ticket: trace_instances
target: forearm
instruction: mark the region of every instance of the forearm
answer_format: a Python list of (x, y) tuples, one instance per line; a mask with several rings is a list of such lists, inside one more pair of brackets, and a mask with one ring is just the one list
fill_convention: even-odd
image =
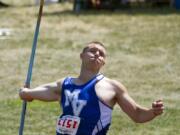
[(152, 108), (150, 109), (144, 108), (139, 106), (137, 107), (138, 121), (139, 123), (143, 123), (151, 120), (157, 116), (161, 115), (163, 113), (164, 107), (163, 102), (162, 100), (158, 100), (152, 103)]
[(154, 113), (153, 109), (144, 108), (140, 107), (138, 107), (136, 111), (137, 111), (136, 120), (135, 122), (140, 123), (144, 123), (149, 121), (155, 118), (156, 116)]
[(57, 97), (54, 93), (48, 91), (44, 88), (39, 89), (35, 88), (37, 89), (27, 89), (22, 91), (21, 94), (22, 99), (29, 101), (36, 99), (36, 100), (47, 101), (56, 101), (58, 99), (58, 95)]
[(29, 89), (25, 88), (21, 90), (19, 94), (21, 98), (21, 99), (29, 101), (35, 100), (33, 99), (44, 101), (55, 101), (59, 100), (59, 93), (56, 93), (56, 91), (57, 87), (54, 87), (51, 83), (51, 86), (47, 85), (43, 85), (35, 88), (33, 89)]
[(162, 100), (158, 100), (152, 103), (152, 108), (150, 109), (143, 107), (137, 104), (129, 95), (124, 87), (120, 86), (119, 87), (119, 88), (117, 92), (117, 101), (120, 106), (122, 109), (134, 122), (141, 123), (147, 122), (153, 119), (157, 116), (162, 114), (164, 109), (163, 103)]

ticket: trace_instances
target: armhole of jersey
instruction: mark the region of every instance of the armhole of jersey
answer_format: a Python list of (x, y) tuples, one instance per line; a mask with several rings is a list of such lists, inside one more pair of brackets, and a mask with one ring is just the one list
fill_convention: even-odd
[(60, 102), (60, 105), (62, 103), (63, 93), (64, 93), (65, 83), (72, 77), (66, 77), (62, 82), (61, 90), (60, 95), (61, 98), (59, 102)]
[(62, 82), (61, 90), (61, 94), (64, 88), (64, 84), (67, 79), (67, 76)]
[(65, 84), (69, 79), (70, 81), (71, 77), (67, 77), (63, 80), (62, 84), (61, 91), (63, 91), (65, 86)]
[(110, 109), (113, 110), (113, 107), (110, 106), (105, 103), (97, 96), (97, 97), (99, 101), (100, 102)]
[[(95, 89), (95, 87), (96, 83), (97, 83), (103, 79), (104, 78), (106, 78), (101, 74), (96, 77), (96, 82), (94, 86), (94, 91)], [(98, 97), (99, 102), (100, 102), (110, 109), (113, 110), (113, 107), (110, 106), (103, 102), (97, 95), (96, 90), (95, 92), (97, 99)]]

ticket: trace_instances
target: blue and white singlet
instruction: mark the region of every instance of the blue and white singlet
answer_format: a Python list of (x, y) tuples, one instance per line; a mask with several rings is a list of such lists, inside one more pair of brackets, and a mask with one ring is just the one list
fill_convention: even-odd
[(74, 79), (70, 77), (67, 77), (64, 81), (62, 86), (61, 101), (61, 106), (63, 111), (61, 116), (58, 118), (57, 122), (56, 131), (56, 135), (106, 135), (110, 125), (112, 116), (112, 108), (109, 107), (100, 100), (97, 96), (95, 90), (95, 84), (102, 79), (103, 79), (104, 76), (100, 74), (95, 77), (86, 83), (82, 85), (75, 85), (72, 80)]

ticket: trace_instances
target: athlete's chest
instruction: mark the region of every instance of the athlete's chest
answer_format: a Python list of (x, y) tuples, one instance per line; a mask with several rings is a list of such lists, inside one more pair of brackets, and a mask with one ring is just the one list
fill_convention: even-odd
[(63, 92), (62, 96), (63, 96), (61, 103), (62, 106), (65, 114), (66, 113), (72, 114), (76, 116), (85, 116), (86, 114), (89, 110), (93, 110), (95, 113), (98, 109), (98, 102), (99, 100), (96, 94), (93, 86), (91, 87), (86, 88), (82, 87), (81, 88), (77, 87), (69, 87), (64, 89)]

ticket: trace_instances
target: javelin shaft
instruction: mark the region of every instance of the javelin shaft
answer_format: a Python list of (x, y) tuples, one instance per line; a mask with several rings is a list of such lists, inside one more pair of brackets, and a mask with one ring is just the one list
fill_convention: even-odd
[[(40, 25), (42, 13), (43, 11), (44, 0), (41, 0), (40, 5), (38, 17), (35, 31), (33, 43), (32, 48), (30, 59), (29, 64), (27, 75), (26, 81), (25, 82), (25, 86), (23, 87), (30, 88), (30, 84), (32, 76), (32, 71), (34, 63), (34, 59), (36, 50), (37, 43), (39, 32)], [(19, 135), (23, 135), (24, 124), (26, 111), (27, 106), (27, 102), (25, 101), (23, 101), (22, 107), (21, 118), (19, 131)]]
[(35, 31), (34, 38), (33, 42), (31, 55), (29, 65), (27, 76), (25, 84), (26, 87), (29, 87), (30, 85), (32, 75), (32, 71), (33, 67), (35, 54), (36, 50), (37, 43), (39, 32), (40, 25), (42, 13), (43, 11), (43, 1), (45, 0), (41, 0), (41, 5), (40, 5), (38, 18)]

